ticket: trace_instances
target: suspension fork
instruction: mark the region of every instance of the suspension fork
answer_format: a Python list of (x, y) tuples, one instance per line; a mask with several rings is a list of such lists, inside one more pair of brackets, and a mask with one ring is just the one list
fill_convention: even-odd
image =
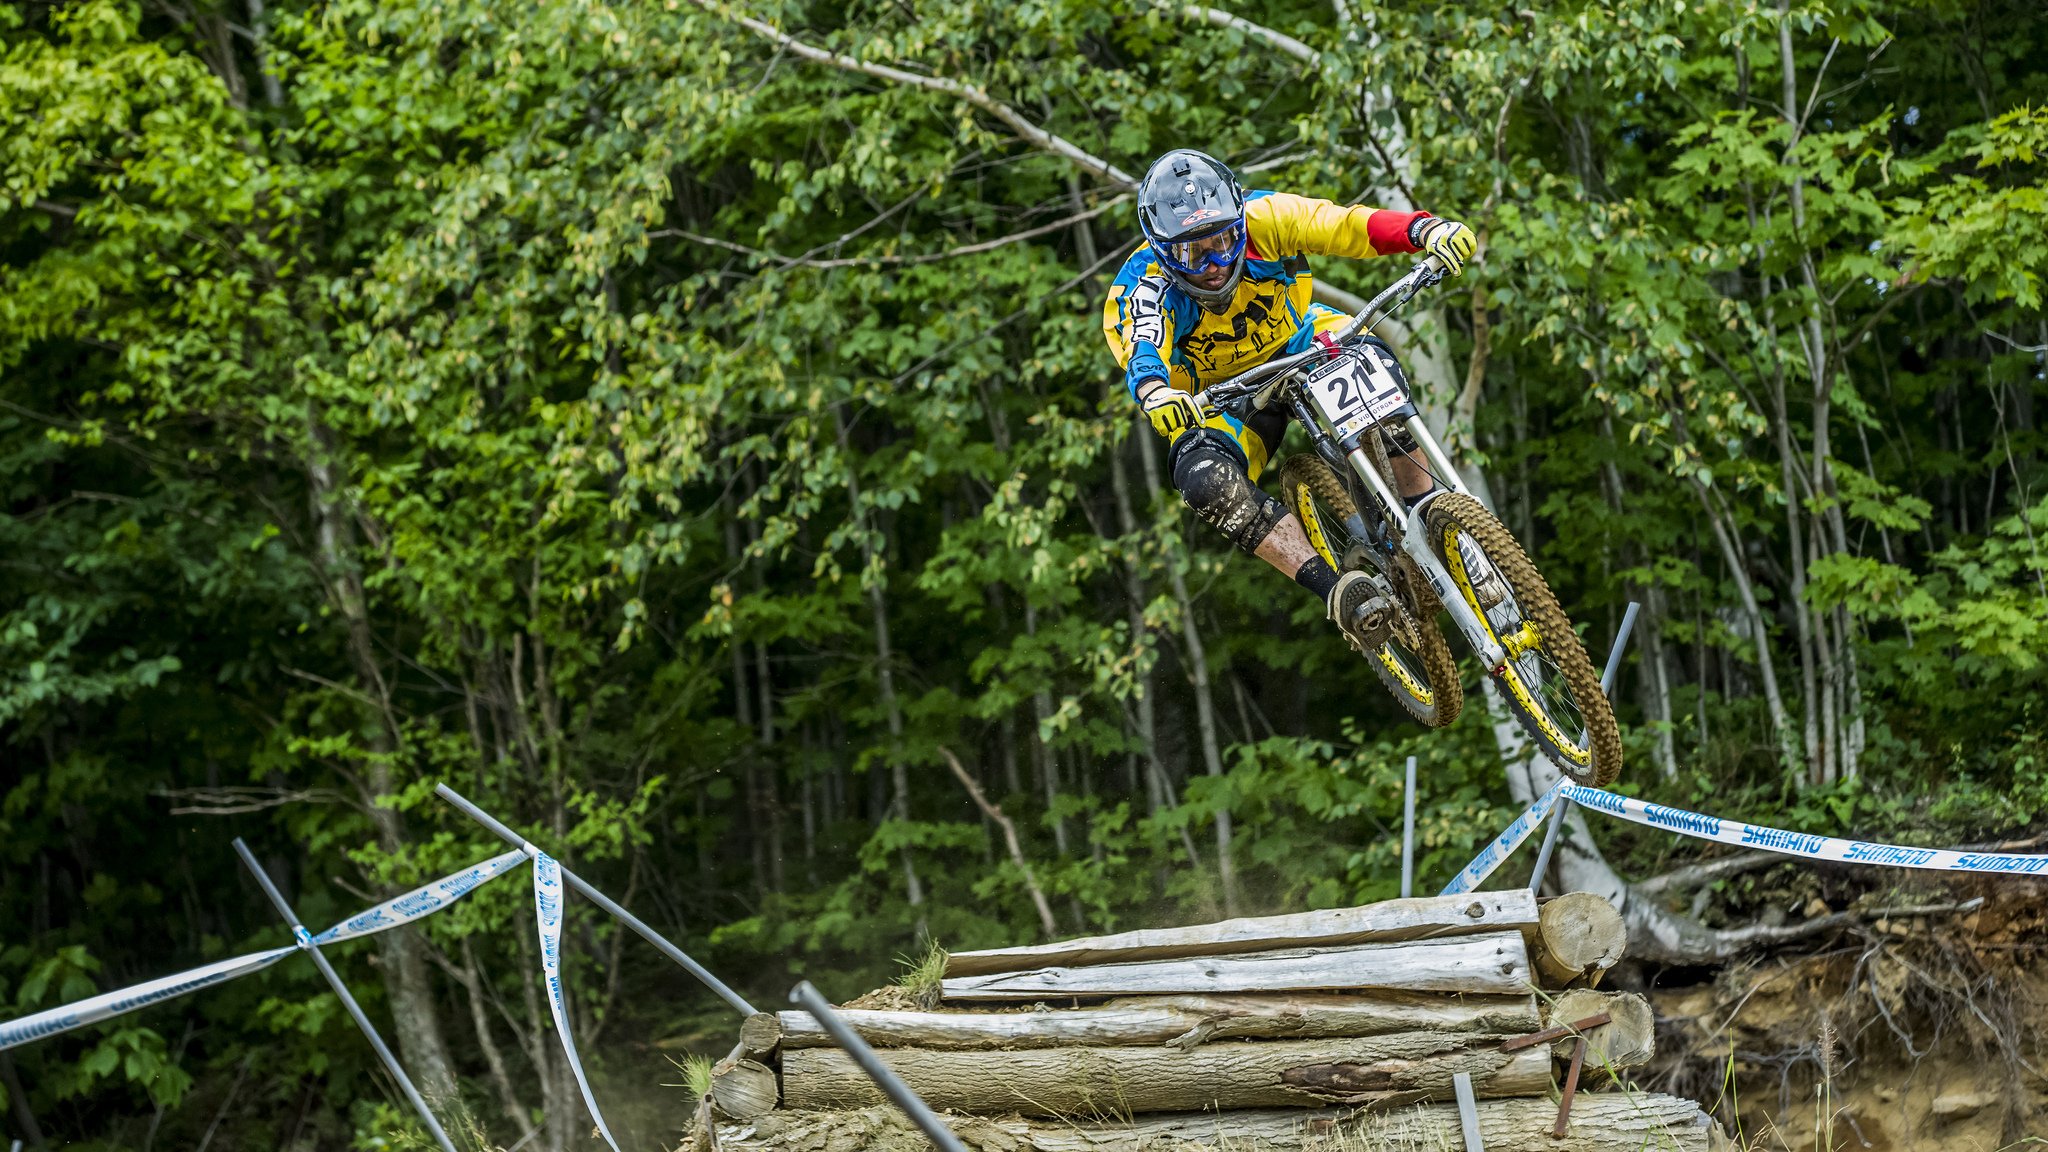
[(1453, 490), (1470, 496), (1470, 491), (1421, 417), (1418, 413), (1407, 418), (1403, 424), (1414, 440), (1423, 450), (1432, 467), (1440, 477), (1448, 482)]
[[(1409, 509), (1381, 476), (1363, 446), (1353, 446), (1346, 456), (1353, 472), (1370, 487), (1382, 504), (1403, 522), (1402, 549), (1413, 559), (1488, 670), (1498, 671), (1508, 660), (1505, 652), (1453, 582), (1443, 564), (1428, 545), (1428, 533), (1420, 508)], [(1456, 491), (1470, 493), (1419, 416), (1411, 416), (1405, 424), (1443, 479)]]
[[(1300, 394), (1298, 390), (1294, 390), (1289, 397), (1289, 406), (1297, 422), (1308, 432), (1313, 446), (1319, 456), (1324, 459), (1341, 478), (1347, 470), (1347, 463), (1343, 450), (1316, 419), (1307, 401)], [(1368, 524), (1361, 510), (1355, 510), (1356, 514), (1344, 525), (1354, 541), (1369, 542), (1381, 534)]]

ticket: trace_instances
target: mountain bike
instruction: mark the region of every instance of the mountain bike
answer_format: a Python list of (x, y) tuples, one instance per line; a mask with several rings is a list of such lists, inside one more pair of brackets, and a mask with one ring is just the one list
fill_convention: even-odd
[[(1441, 264), (1430, 256), (1369, 302), (1329, 343), (1271, 361), (1199, 392), (1194, 398), (1206, 415), (1221, 412), (1239, 417), (1280, 404), (1308, 434), (1314, 451), (1290, 456), (1279, 470), (1284, 503), (1299, 517), (1311, 544), (1337, 571), (1363, 570), (1394, 607), (1390, 639), (1366, 656), (1386, 688), (1411, 716), (1431, 727), (1447, 726), (1463, 706), (1456, 663), (1437, 623), (1443, 609), (1500, 687), (1504, 701), (1538, 745), (1577, 783), (1606, 787), (1619, 775), (1623, 756), (1616, 721), (1585, 649), (1546, 581), (1505, 526), (1475, 498), (1421, 418), (1393, 356), (1371, 333), (1374, 325), (1445, 276)], [(1411, 507), (1398, 493), (1392, 459), (1419, 450), (1437, 487)]]

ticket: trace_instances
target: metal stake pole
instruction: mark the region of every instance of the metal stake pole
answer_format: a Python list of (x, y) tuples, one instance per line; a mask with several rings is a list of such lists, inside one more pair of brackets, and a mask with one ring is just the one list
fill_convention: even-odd
[(915, 1122), (941, 1152), (968, 1152), (961, 1141), (906, 1084), (883, 1064), (872, 1049), (836, 1014), (810, 982), (802, 981), (790, 992), (790, 1000), (814, 1016), (832, 1037), (891, 1100)]
[(1469, 1072), (1454, 1073), (1454, 1093), (1459, 1114), (1465, 1152), (1486, 1152), (1480, 1129), (1476, 1106), (1476, 1095)]
[[(743, 1016), (756, 1015), (754, 1007), (678, 947), (571, 871), (565, 864), (559, 870), (565, 883), (635, 931), (669, 958), (683, 967)], [(509, 827), (489, 815), (445, 784), (440, 784), (436, 790), (438, 795), (491, 832), (513, 845), (532, 852), (531, 844)]]
[(455, 1152), (452, 1142), (430, 1110), (418, 1090), (319, 948), (311, 943), (309, 935), (296, 915), (240, 837), (233, 841), (234, 848), (279, 913), (290, 926), (301, 950), (309, 955), (418, 1113), (444, 1152)]
[[(1530, 883), (1531, 893), (1539, 891), (1545, 876), (1568, 811), (1573, 804), (1570, 800), (1560, 797), (1541, 845)], [(1611, 694), (1613, 684), (1640, 608), (1639, 602), (1631, 601), (1626, 609), (1601, 677), (1602, 694)]]
[(1414, 864), (1414, 841), (1417, 785), (1416, 778), (1416, 757), (1411, 755), (1406, 761), (1404, 791), (1404, 815), (1402, 853), (1401, 897), (1405, 899), (1412, 896)]

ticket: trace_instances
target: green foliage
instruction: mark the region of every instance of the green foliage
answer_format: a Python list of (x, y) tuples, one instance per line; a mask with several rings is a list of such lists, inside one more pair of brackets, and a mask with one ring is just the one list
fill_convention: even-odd
[[(1401, 198), (1476, 226), (1485, 255), (1395, 335), (1417, 381), (1598, 654), (1631, 597), (1650, 609), (1618, 691), (1636, 794), (1861, 836), (1973, 839), (2048, 811), (2044, 677), (2042, 277), (2048, 258), (2048, 28), (2028, 6), (1543, 5), (1505, 13), (1438, 5), (1293, 2), (1238, 12), (1309, 46), (1314, 65), (1247, 31), (1114, 4), (520, 5), (498, 0), (285, 0), (267, 5), (80, 3), (0, 8), (0, 914), (0, 990), (12, 1016), (285, 938), (225, 850), (245, 834), (315, 924), (499, 850), (431, 797), (446, 780), (629, 904), (764, 1005), (801, 975), (842, 996), (875, 988), (922, 937), (972, 949), (1042, 934), (1024, 873), (949, 771), (950, 751), (1012, 820), (1063, 934), (1221, 916), (1217, 832), (1227, 812), (1245, 911), (1350, 905), (1397, 892), (1402, 761), (1420, 759), (1418, 885), (1441, 883), (1514, 810), (1474, 669), (1461, 723), (1431, 734), (1405, 723), (1306, 597), (1184, 513), (1096, 330), (1105, 274), (1137, 241), (1117, 188), (950, 94), (805, 60), (731, 18), (744, 12), (817, 46), (914, 75), (961, 82), (1127, 172), (1170, 145), (1208, 147), (1264, 185), (1331, 198)], [(295, 963), (15, 1053), (32, 1110), (78, 1147), (193, 1146), (232, 1091), (218, 1147), (400, 1147), (418, 1141), (324, 983)], [(553, 1027), (533, 1006), (531, 898), (508, 878), (426, 922), (423, 998), (371, 944), (335, 957), (374, 1017), (438, 1021), (482, 1143), (517, 1113), (566, 1147), (580, 1107), (535, 1061)], [(637, 1037), (664, 1034), (722, 1056), (731, 1020), (615, 924), (572, 901), (567, 979), (585, 1052), (627, 1098)], [(1860, 775), (1814, 783), (1803, 737), (1824, 715), (1865, 732)], [(1625, 872), (1669, 863), (1671, 840), (1620, 825), (1599, 834)], [(1401, 263), (1316, 261), (1318, 277), (1354, 292), (1382, 285)], [(1790, 732), (1776, 732), (1759, 662), (1772, 655)]]

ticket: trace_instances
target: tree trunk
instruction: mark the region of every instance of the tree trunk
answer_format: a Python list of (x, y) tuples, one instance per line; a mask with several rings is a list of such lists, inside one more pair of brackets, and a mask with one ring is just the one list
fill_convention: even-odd
[(548, 1152), (567, 1152), (576, 1137), (576, 1128), (585, 1108), (558, 1042), (550, 1039), (551, 1017), (542, 1004), (536, 975), (539, 965), (535, 952), (536, 928), (530, 908), (523, 905), (515, 915), (514, 935), (519, 949), (522, 1006), (527, 1019), (527, 1054), (541, 1089), (543, 1136)]
[[(1450, 1097), (1454, 1073), (1469, 1073), (1476, 1092), (1483, 1097), (1541, 1095), (1551, 1086), (1551, 1052), (1541, 1046), (1509, 1055), (1497, 1051), (1500, 1037), (1460, 1033), (1401, 1033), (1343, 1040), (1228, 1042), (1184, 1050), (1164, 1047), (1067, 1048), (998, 1052), (942, 1052), (913, 1049), (882, 1049), (880, 1059), (932, 1107), (978, 1113), (1073, 1116), (1289, 1106), (1318, 1107), (1333, 1103), (1410, 1102), (1429, 1097)], [(846, 1053), (828, 1047), (788, 1051), (783, 1060), (783, 1091), (789, 1108), (816, 1110), (866, 1107), (884, 1101), (879, 1090)]]
[[(1181, 619), (1186, 666), (1195, 699), (1201, 748), (1206, 771), (1214, 779), (1224, 775), (1217, 734), (1213, 696), (1205, 652), (1182, 570), (1185, 557), (1184, 545), (1168, 558), (1165, 566)], [(1230, 807), (1226, 804), (1219, 806), (1215, 818), (1219, 884), (1225, 916), (1239, 915), (1240, 901), (1231, 848), (1233, 829)], [(1156, 506), (1161, 494), (1161, 486), (1156, 466), (1148, 454), (1144, 473), (1149, 497)]]
[[(1803, 720), (1804, 779), (1810, 784), (1819, 784), (1825, 781), (1825, 761), (1822, 753), (1816, 643), (1812, 613), (1805, 596), (1808, 559), (1805, 527), (1800, 510), (1802, 496), (1801, 471), (1796, 461), (1797, 449), (1791, 438), (1790, 421), (1782, 369), (1775, 366), (1765, 375), (1774, 408), (1773, 423), (1779, 449), (1790, 564), (1788, 598), (1794, 618), (1800, 657), (1800, 683)], [(1773, 347), (1779, 336), (1774, 322), (1767, 326)]]
[(956, 776), (986, 819), (996, 824), (1004, 837), (1009, 856), (1018, 869), (1040, 920), (1042, 930), (1047, 938), (1057, 936), (1057, 923), (1033, 870), (1023, 852), (1014, 822), (996, 805), (989, 802), (979, 786), (950, 749), (941, 747), (940, 751)]
[(29, 1147), (39, 1151), (48, 1147), (10, 1054), (0, 1050), (0, 1087), (4, 1087), (15, 1119)]
[(768, 886), (770, 891), (779, 893), (786, 890), (785, 869), (785, 835), (778, 763), (773, 757), (765, 754), (775, 743), (772, 685), (765, 644), (753, 644), (759, 701), (758, 718), (760, 742), (765, 755), (759, 765), (761, 788), (761, 802), (767, 822), (768, 842)]
[(491, 1033), (481, 974), (475, 958), (470, 935), (462, 938), (463, 977), (470, 1011), (471, 1023), (499, 1099), (501, 1109), (522, 1140), (530, 1137), (535, 1130), (514, 1088), (503, 1054)]
[(1642, 629), (1643, 657), (1640, 663), (1642, 684), (1647, 712), (1653, 727), (1653, 753), (1663, 778), (1669, 781), (1675, 780), (1679, 772), (1675, 749), (1675, 719), (1673, 709), (1669, 650), (1663, 635), (1666, 601), (1663, 588), (1653, 585), (1645, 590), (1646, 600)]
[[(371, 753), (364, 768), (364, 803), (382, 852), (392, 858), (402, 855), (407, 845), (402, 819), (389, 800), (397, 790), (392, 769), (403, 748), (402, 732), (378, 658), (364, 591), (358, 571), (356, 543), (336, 458), (333, 435), (310, 404), (306, 413), (309, 440), (306, 467), (322, 577), (331, 601), (346, 625), (348, 654), (376, 722), (366, 733)], [(431, 1101), (454, 1100), (457, 1090), (425, 959), (413, 928), (379, 934), (380, 964), (401, 1053), (422, 1094)], [(397, 895), (396, 887), (379, 885), (386, 895)]]
[[(1290, 1040), (1352, 1038), (1398, 1032), (1526, 1034), (1542, 1026), (1533, 996), (1447, 996), (1383, 991), (1368, 995), (1342, 994), (1140, 997), (1082, 1009), (987, 1012), (923, 1012), (841, 1009), (840, 1017), (873, 1047), (960, 1051), (1088, 1047), (1161, 1046), (1190, 1047), (1208, 1042), (1245, 1039)], [(836, 1046), (833, 1040), (807, 1012), (780, 1013), (782, 1050)]]
[[(1162, 807), (1178, 807), (1179, 801), (1159, 751), (1155, 693), (1157, 650), (1141, 677), (1135, 707), (1137, 734), (1143, 748), (1149, 812), (1156, 815)], [(1125, 556), (1126, 617), (1134, 648), (1150, 635), (1143, 614), (1150, 597), (1144, 583), (1142, 562), (1133, 543)], [(1132, 502), (1123, 444), (1117, 443), (1109, 448), (1112, 486), (1121, 530), (1126, 539), (1136, 541), (1139, 529)], [(1179, 834), (1191, 866), (1201, 868), (1200, 857), (1190, 832), (1183, 823)], [(1140, 426), (1129, 439), (1143, 452), (1146, 444), (1138, 438), (1150, 429)]]
[[(1032, 705), (1034, 724), (1032, 743), (1046, 814), (1053, 814), (1057, 806), (1060, 788), (1057, 754), (1045, 739), (1046, 725), (1052, 715), (1051, 697), (1047, 688), (1041, 683), (1032, 692)], [(1054, 816), (1052, 823), (1056, 850), (1063, 858), (1071, 853), (1065, 817)], [(1037, 634), (1037, 611), (1027, 590), (1024, 596), (1024, 620), (1026, 637), (1035, 641)]]
[[(869, 533), (861, 533), (861, 546), (864, 560), (863, 579), (872, 614), (877, 662), (877, 689), (884, 705), (891, 742), (889, 757), (893, 815), (906, 822), (911, 818), (907, 769), (902, 756), (903, 721), (894, 682), (888, 611), (885, 597), (886, 572), (878, 570), (877, 555)], [(921, 936), (925, 928), (923, 887), (910, 850), (906, 846), (901, 854), (908, 904), (916, 910), (917, 930)], [(858, 517), (866, 515), (860, 509), (858, 468), (850, 465), (847, 478), (849, 502)], [(842, 408), (835, 406), (833, 410), (842, 455), (848, 452), (847, 427)]]
[(1724, 525), (1722, 512), (1707, 487), (1695, 480), (1693, 486), (1730, 574), (1736, 585), (1743, 608), (1752, 630), (1757, 665), (1771, 721), (1779, 743), (1781, 762), (1789, 771), (1800, 766), (1792, 740), (1793, 734), (1788, 712), (1781, 693), (1769, 644), (1769, 632), (1740, 545), (1738, 529), (1730, 513)]

